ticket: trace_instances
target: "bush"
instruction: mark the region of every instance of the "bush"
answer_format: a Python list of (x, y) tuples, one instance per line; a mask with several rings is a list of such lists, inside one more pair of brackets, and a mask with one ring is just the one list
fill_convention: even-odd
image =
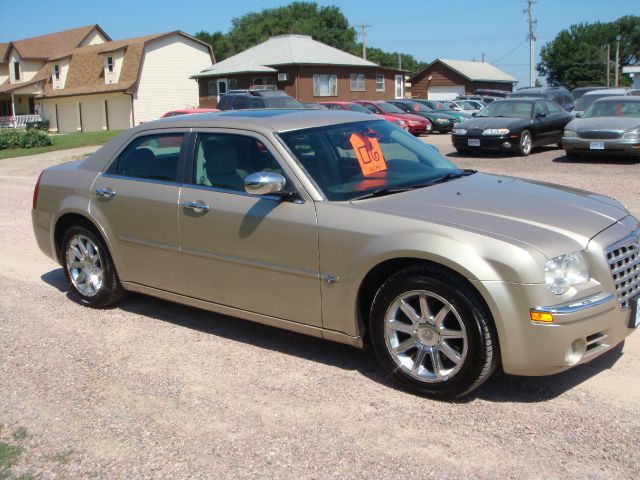
[(21, 148), (32, 148), (48, 146), (53, 144), (51, 137), (46, 133), (40, 130), (33, 129), (22, 132), (22, 138), (20, 144)]
[(21, 146), (22, 138), (22, 131), (14, 129), (4, 129), (0, 131), (0, 150), (3, 150), (11, 148), (18, 148)]

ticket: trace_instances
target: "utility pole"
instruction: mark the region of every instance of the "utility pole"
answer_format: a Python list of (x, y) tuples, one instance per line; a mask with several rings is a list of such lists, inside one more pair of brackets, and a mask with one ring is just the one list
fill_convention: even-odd
[(534, 73), (535, 63), (534, 59), (535, 55), (535, 39), (534, 30), (537, 25), (537, 21), (533, 17), (532, 7), (536, 0), (527, 0), (527, 7), (524, 11), (528, 16), (528, 22), (529, 30), (528, 37), (530, 44), (530, 86), (533, 87), (535, 86), (535, 75)]
[(402, 70), (402, 62), (401, 53), (398, 53), (398, 69), (401, 70)]
[(358, 34), (362, 36), (362, 57), (365, 61), (366, 59), (366, 28), (369, 28), (373, 26), (366, 24), (362, 23), (358, 25), (355, 25), (360, 28), (362, 31)]
[(607, 87), (610, 87), (610, 43), (607, 43), (606, 47), (607, 49)]
[(619, 33), (616, 37), (616, 50), (615, 71), (615, 87), (619, 87), (619, 53), (621, 36)]

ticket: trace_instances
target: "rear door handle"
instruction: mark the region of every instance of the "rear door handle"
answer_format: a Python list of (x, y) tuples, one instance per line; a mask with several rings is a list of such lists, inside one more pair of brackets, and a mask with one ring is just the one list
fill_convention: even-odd
[(107, 199), (110, 199), (116, 196), (116, 192), (110, 188), (106, 187), (108, 188), (99, 188), (95, 190), (96, 195)]
[(197, 213), (202, 213), (207, 211), (211, 208), (206, 204), (199, 201), (186, 201), (183, 205), (184, 207), (192, 210)]

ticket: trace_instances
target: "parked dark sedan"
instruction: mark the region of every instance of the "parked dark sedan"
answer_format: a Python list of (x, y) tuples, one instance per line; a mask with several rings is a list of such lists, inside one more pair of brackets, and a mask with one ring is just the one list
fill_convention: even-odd
[(441, 112), (435, 112), (424, 104), (408, 100), (391, 100), (387, 101), (407, 113), (418, 115), (428, 119), (432, 124), (432, 131), (436, 131), (440, 133), (450, 132), (458, 121), (454, 116)]
[(459, 153), (467, 153), (471, 151), (491, 150), (496, 151), (515, 151), (524, 156), (528, 155), (535, 146), (547, 145), (556, 143), (560, 146), (564, 126), (572, 120), (572, 115), (564, 110), (556, 103), (548, 100), (531, 98), (497, 100), (486, 107), (473, 118), (459, 124), (452, 131), (452, 141), (454, 146)]

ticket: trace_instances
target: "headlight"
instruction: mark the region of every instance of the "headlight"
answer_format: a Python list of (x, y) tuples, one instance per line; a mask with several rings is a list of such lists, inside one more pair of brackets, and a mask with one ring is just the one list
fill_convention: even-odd
[(485, 129), (481, 134), (487, 136), (492, 135), (507, 135), (509, 134), (509, 130), (504, 128), (501, 128), (497, 129)]
[(451, 132), (455, 135), (466, 135), (467, 133), (467, 129), (461, 128), (454, 128)]
[(577, 133), (575, 131), (569, 130), (564, 130), (563, 136), (566, 137), (577, 137)]
[(575, 252), (555, 257), (545, 262), (545, 282), (549, 290), (556, 295), (560, 295), (568, 291), (571, 286), (586, 282), (590, 279), (587, 262), (582, 252)]
[(628, 131), (623, 133), (622, 138), (625, 139), (640, 139), (640, 130), (631, 130), (633, 131)]

